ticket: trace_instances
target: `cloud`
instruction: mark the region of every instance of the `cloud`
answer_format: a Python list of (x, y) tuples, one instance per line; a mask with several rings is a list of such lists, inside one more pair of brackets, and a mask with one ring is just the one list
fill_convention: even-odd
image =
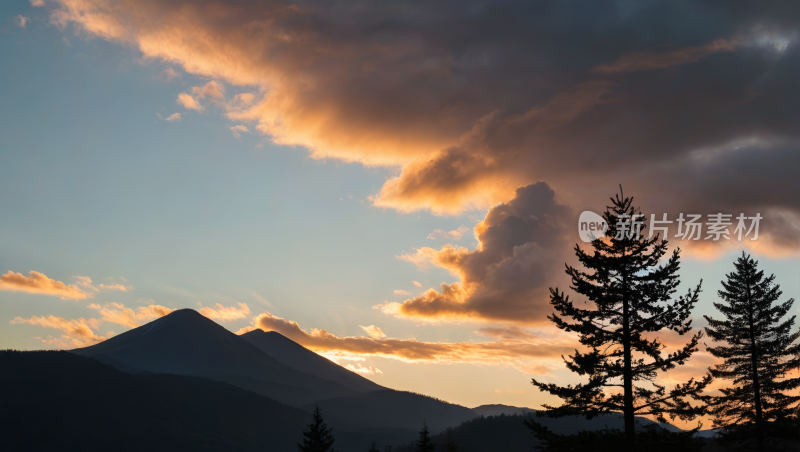
[(367, 333), (371, 338), (378, 339), (386, 337), (386, 336), (380, 328), (373, 325), (367, 326), (363, 326), (359, 325), (359, 327)]
[[(57, 296), (64, 300), (70, 299), (75, 300), (83, 300), (87, 298), (93, 298), (94, 294), (86, 292), (76, 285), (72, 284), (68, 285), (62, 282), (52, 279), (41, 273), (34, 271), (30, 271), (27, 277), (20, 273), (16, 273), (9, 271), (5, 274), (0, 276), (0, 290)], [(83, 284), (81, 277), (77, 277), (79, 284)]]
[(558, 281), (569, 251), (567, 235), (573, 229), (568, 221), (572, 214), (571, 209), (556, 202), (553, 190), (546, 184), (541, 182), (518, 189), (513, 199), (490, 209), (484, 220), (475, 226), (475, 233), (480, 245), (475, 250), (447, 245), (438, 250), (426, 247), (396, 257), (424, 269), (439, 267), (447, 270), (460, 281), (441, 284), (441, 290), (429, 289), (421, 295), (408, 299), (401, 303), (389, 302), (374, 306), (389, 315), (434, 320), (485, 320), (529, 323), (546, 322), (546, 314), (551, 311), (548, 294), (550, 285)]
[(674, 50), (663, 52), (634, 52), (624, 55), (616, 61), (610, 64), (599, 65), (593, 68), (592, 72), (608, 74), (613, 73), (666, 68), (672, 66), (695, 62), (710, 54), (720, 52), (732, 52), (742, 45), (737, 39), (728, 40), (719, 39), (705, 45), (697, 47), (689, 46)]
[[(143, 2), (54, 0), (50, 20), (82, 35), (97, 37), (137, 49), (146, 61), (168, 64), (208, 81), (181, 94), (177, 100), (189, 110), (204, 111), (203, 102), (216, 104), (226, 118), (281, 145), (306, 147), (314, 159), (334, 159), (390, 168), (394, 174), (368, 200), (378, 207), (408, 212), (426, 209), (444, 215), (485, 208), (512, 199), (517, 188), (539, 181), (546, 181), (574, 207), (602, 203), (618, 183), (652, 195), (648, 203), (692, 204), (719, 195), (715, 187), (702, 182), (709, 173), (692, 171), (691, 152), (754, 136), (794, 143), (784, 162), (797, 167), (800, 88), (794, 83), (798, 55), (796, 5), (768, 0), (733, 9), (728, 4), (704, 5), (657, 1), (635, 10), (620, 2), (602, 10), (578, 11), (562, 1), (543, 4), (524, 2), (445, 5), (433, 2), (356, 5), (337, 1), (282, 2), (147, 0)], [(784, 214), (800, 215), (798, 203), (775, 192), (758, 192), (752, 204)], [(746, 186), (790, 184), (795, 178), (782, 173), (751, 178)], [(645, 179), (645, 173), (674, 174), (677, 167), (692, 176), (692, 180)], [(697, 188), (691, 199), (680, 197), (674, 189), (684, 185)], [(788, 221), (775, 236), (800, 237)], [(676, 19), (688, 15), (694, 20), (675, 28)], [(735, 196), (721, 196), (739, 209)]]
[(417, 287), (419, 288), (423, 287), (421, 283), (417, 281), (412, 281), (412, 284)]
[(104, 290), (113, 291), (118, 291), (127, 292), (133, 289), (133, 287), (131, 286), (125, 286), (121, 284), (114, 284), (108, 285), (100, 283), (97, 287)]
[(178, 112), (176, 112), (166, 117), (164, 120), (170, 122), (180, 122), (182, 118), (182, 114)]
[(85, 289), (91, 290), (95, 292), (99, 292), (99, 289), (95, 286), (93, 284), (91, 277), (78, 275), (73, 277), (76, 281), (77, 285)]
[(450, 231), (444, 231), (440, 229), (436, 229), (427, 236), (428, 239), (435, 240), (459, 240), (463, 237), (464, 233), (470, 229), (462, 225), (458, 229)]
[(184, 92), (183, 92), (178, 95), (177, 103), (187, 109), (194, 110), (200, 112), (204, 111), (204, 107), (192, 96)]
[(198, 98), (210, 98), (213, 100), (224, 100), (225, 96), (225, 88), (223, 84), (217, 81), (210, 81), (204, 85), (196, 86), (192, 88), (192, 93)]
[(181, 74), (177, 71), (171, 67), (167, 67), (163, 72), (162, 70), (161, 76), (168, 82), (176, 78), (180, 78)]
[[(259, 328), (265, 331), (275, 331), (308, 348), (330, 357), (348, 358), (372, 356), (397, 359), (408, 362), (467, 363), (501, 365), (511, 365), (526, 373), (539, 372), (545, 364), (555, 368), (561, 363), (561, 355), (573, 353), (575, 344), (575, 340), (562, 334), (550, 340), (530, 333), (523, 341), (519, 338), (495, 340), (483, 342), (424, 342), (413, 339), (393, 339), (375, 335), (351, 337), (341, 337), (332, 334), (323, 329), (302, 330), (296, 322), (290, 321), (265, 312), (253, 318), (253, 326), (239, 330), (239, 334)], [(366, 330), (370, 328), (361, 326)]]
[(46, 316), (33, 316), (27, 319), (21, 317), (17, 317), (10, 321), (10, 324), (23, 324), (36, 325), (48, 328), (59, 330), (66, 334), (61, 338), (67, 341), (60, 340), (54, 341), (57, 345), (66, 346), (70, 345), (75, 346), (86, 346), (106, 339), (106, 337), (96, 335), (92, 330), (97, 330), (100, 322), (98, 319), (73, 319), (69, 320), (51, 315)]
[(219, 303), (217, 303), (216, 308), (206, 307), (202, 308), (197, 312), (211, 319), (226, 322), (246, 318), (251, 313), (250, 309), (246, 303), (238, 303), (238, 308), (234, 306), (226, 307)]
[(44, 0), (30, 0), (30, 3), (32, 7), (41, 7), (45, 6), (45, 4)]
[(15, 19), (16, 24), (21, 28), (25, 28), (30, 19), (26, 17), (21, 15), (17, 15)]
[(384, 373), (379, 369), (373, 366), (369, 366), (363, 367), (360, 363), (356, 363), (356, 365), (350, 364), (346, 364), (344, 367), (353, 372), (368, 375), (379, 374)]
[(412, 295), (412, 293), (405, 290), (400, 289), (396, 289), (392, 292), (396, 295)]
[(241, 133), (249, 133), (249, 131), (247, 127), (243, 125), (235, 125), (237, 126), (232, 126), (228, 128), (233, 132), (234, 139), (235, 138), (239, 138), (241, 137)]
[(135, 328), (151, 320), (159, 318), (171, 313), (174, 309), (169, 308), (158, 305), (141, 306), (134, 310), (119, 303), (112, 302), (107, 304), (99, 310), (101, 315), (101, 321), (113, 323)]

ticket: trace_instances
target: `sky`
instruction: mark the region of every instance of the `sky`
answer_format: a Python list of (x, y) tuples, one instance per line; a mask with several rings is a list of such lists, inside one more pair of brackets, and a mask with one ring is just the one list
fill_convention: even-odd
[[(679, 214), (761, 215), (758, 240), (672, 238), (682, 250), (681, 292), (703, 280), (703, 293), (693, 316), (698, 327), (713, 313), (720, 282), (740, 252), (752, 253), (784, 289), (782, 300), (800, 297), (799, 102), (798, 5), (781, 2), (570, 2), (332, 2), (132, 0), (11, 0), (0, 4), (0, 209), (0, 348), (31, 349), (86, 347), (181, 308), (194, 308), (236, 333), (258, 328), (275, 330), (387, 387), (419, 392), (470, 407), (492, 403), (531, 407), (554, 401), (531, 386), (530, 377), (555, 382), (578, 382), (560, 362), (578, 343), (549, 324), (548, 287), (568, 288), (563, 263), (572, 263), (581, 211), (603, 212), (620, 185), (645, 212), (677, 219)], [(670, 383), (701, 375), (714, 359), (701, 349), (689, 363), (662, 378)], [(682, 338), (665, 335), (665, 343), (677, 346)]]

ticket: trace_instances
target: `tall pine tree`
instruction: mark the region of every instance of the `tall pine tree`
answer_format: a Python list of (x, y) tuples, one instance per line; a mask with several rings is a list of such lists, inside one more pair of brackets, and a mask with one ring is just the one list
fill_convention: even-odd
[(589, 379), (586, 383), (564, 386), (531, 380), (538, 388), (562, 399), (564, 403), (560, 407), (547, 406), (537, 415), (553, 417), (580, 415), (590, 418), (603, 413), (620, 412), (624, 414), (625, 438), (628, 450), (635, 448), (635, 415), (651, 415), (666, 423), (666, 416), (688, 420), (704, 413), (703, 405), (693, 406), (688, 399), (696, 399), (712, 379), (709, 375), (698, 381), (692, 379), (669, 390), (655, 381), (658, 374), (682, 365), (696, 351), (702, 332), (695, 333), (683, 347), (673, 353), (662, 355), (664, 346), (655, 335), (662, 330), (668, 329), (683, 335), (691, 331), (690, 312), (697, 301), (702, 281), (684, 296), (672, 299), (679, 284), (679, 249), (675, 250), (663, 265), (658, 262), (666, 255), (668, 243), (657, 234), (647, 239), (644, 221), (636, 225), (643, 217), (632, 205), (633, 199), (620, 194), (614, 198), (603, 216), (609, 227), (604, 236), (590, 242), (594, 251), (591, 255), (575, 245), (576, 256), (587, 272), (567, 265), (566, 273), (571, 277), (571, 288), (594, 305), (583, 308), (587, 301), (574, 302), (563, 292), (551, 288), (551, 304), (557, 312), (548, 317), (559, 329), (578, 334), (580, 343), (590, 350), (584, 353), (578, 351), (564, 360), (568, 369)]
[(304, 438), (303, 443), (298, 445), (300, 452), (329, 452), (335, 440), (331, 432), (332, 428), (330, 430), (324, 422), (319, 406), (317, 405), (313, 414), (313, 423), (307, 425), (308, 429), (303, 432)]
[(706, 348), (713, 356), (724, 359), (723, 363), (709, 369), (715, 378), (732, 380), (733, 387), (721, 389), (722, 396), (709, 396), (705, 398), (710, 403), (710, 412), (714, 417), (714, 425), (729, 430), (741, 425), (754, 425), (760, 449), (764, 434), (764, 421), (786, 419), (800, 400), (800, 396), (784, 394), (800, 386), (800, 377), (784, 378), (792, 369), (800, 369), (800, 331), (793, 331), (795, 316), (780, 321), (791, 310), (794, 299), (776, 304), (782, 293), (774, 275), (764, 278), (764, 272), (758, 269), (758, 263), (743, 252), (734, 264), (735, 271), (727, 275), (718, 294), (722, 301), (713, 305), (725, 316), (723, 321), (706, 316), (709, 325), (706, 329), (708, 336), (715, 341), (728, 344)]
[(415, 445), (415, 452), (433, 452), (435, 448), (435, 445), (429, 435), (427, 424), (425, 420), (423, 420), (423, 427), (419, 434), (419, 439)]

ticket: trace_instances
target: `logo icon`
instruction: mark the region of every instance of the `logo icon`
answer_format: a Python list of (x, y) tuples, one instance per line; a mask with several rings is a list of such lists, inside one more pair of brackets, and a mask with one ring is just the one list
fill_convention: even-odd
[(580, 216), (578, 227), (580, 239), (584, 242), (591, 242), (596, 239), (602, 237), (608, 229), (608, 225), (604, 219), (599, 215), (591, 211), (583, 211)]

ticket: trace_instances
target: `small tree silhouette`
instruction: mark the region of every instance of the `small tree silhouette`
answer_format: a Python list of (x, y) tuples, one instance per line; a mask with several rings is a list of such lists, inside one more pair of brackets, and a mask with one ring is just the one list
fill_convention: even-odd
[(795, 315), (781, 322), (792, 306), (794, 299), (773, 305), (782, 294), (780, 286), (774, 283), (775, 275), (764, 278), (764, 272), (757, 269), (758, 263), (743, 252), (734, 264), (736, 271), (727, 275), (718, 294), (724, 303), (714, 303), (715, 307), (725, 316), (725, 320), (718, 320), (705, 315), (709, 325), (706, 329), (708, 336), (715, 341), (728, 344), (707, 348), (712, 355), (725, 361), (709, 369), (715, 378), (733, 380), (733, 387), (720, 389), (722, 396), (706, 396), (715, 425), (729, 430), (738, 425), (755, 424), (759, 450), (763, 449), (764, 421), (785, 419), (791, 415), (800, 397), (783, 393), (800, 387), (800, 378), (784, 378), (791, 370), (800, 368), (800, 343), (795, 343), (800, 336), (800, 331), (793, 331)]
[(419, 439), (415, 445), (415, 452), (433, 452), (435, 448), (435, 445), (430, 438), (426, 420), (423, 420), (423, 427), (419, 434)]
[(373, 441), (370, 448), (368, 452), (380, 452), (378, 448), (377, 447), (376, 441)]
[(298, 444), (299, 452), (331, 452), (331, 447), (335, 441), (333, 435), (331, 434), (332, 428), (329, 429), (323, 420), (319, 406), (317, 404), (313, 415), (313, 423), (308, 425), (308, 429), (303, 432), (304, 438), (302, 444)]

